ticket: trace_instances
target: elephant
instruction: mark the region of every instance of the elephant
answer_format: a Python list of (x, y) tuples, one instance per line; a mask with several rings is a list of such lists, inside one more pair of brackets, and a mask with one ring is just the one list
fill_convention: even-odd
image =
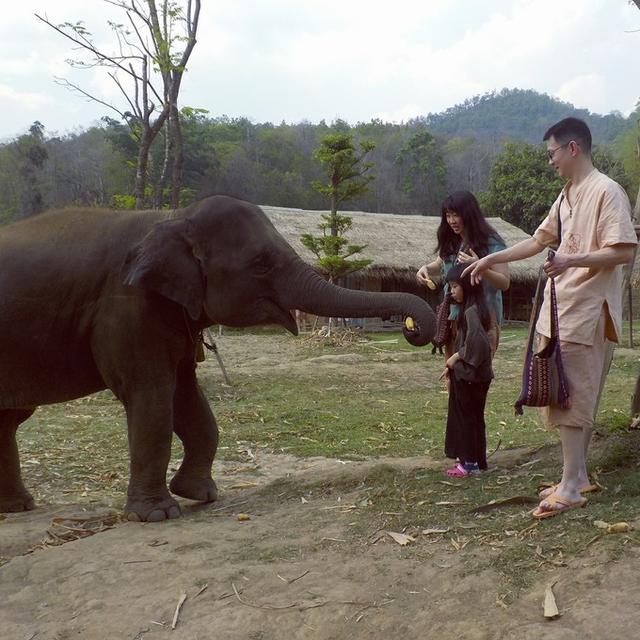
[[(435, 330), (435, 317), (429, 305), (419, 297), (403, 293), (372, 293), (341, 288), (327, 281), (292, 249), (257, 205), (226, 196), (214, 195), (179, 210), (137, 211), (71, 208), (46, 212), (0, 228), (0, 513), (34, 509), (34, 500), (22, 482), (16, 428), (31, 416), (38, 406), (68, 401), (108, 388), (125, 407), (130, 459), (125, 516), (132, 521), (157, 521), (181, 516), (180, 507), (171, 494), (201, 502), (216, 501), (218, 491), (211, 472), (218, 441), (216, 420), (196, 378), (196, 355), (202, 330), (214, 324), (238, 327), (277, 323), (296, 336), (297, 327), (292, 310), (337, 317), (374, 317), (401, 314), (414, 318), (415, 329), (404, 329), (406, 340), (419, 347), (430, 342)], [(166, 478), (173, 432), (180, 438), (184, 451), (183, 461), (167, 488)]]

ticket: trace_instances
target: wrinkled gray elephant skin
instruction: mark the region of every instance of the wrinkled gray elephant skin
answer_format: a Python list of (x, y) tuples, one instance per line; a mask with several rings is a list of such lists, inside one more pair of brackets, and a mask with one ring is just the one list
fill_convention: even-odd
[[(227, 197), (212, 196), (182, 210), (131, 212), (85, 209), (53, 211), (0, 228), (0, 513), (33, 509), (34, 501), (22, 482), (15, 430), (41, 405), (68, 401), (106, 388), (111, 389), (126, 409), (130, 455), (130, 477), (125, 511), (131, 520), (154, 521), (180, 516), (180, 508), (170, 493), (198, 501), (215, 501), (218, 492), (210, 473), (218, 442), (218, 430), (211, 409), (196, 381), (196, 339), (202, 329), (215, 323), (237, 327), (276, 323), (297, 334), (292, 309), (333, 317), (372, 317), (399, 314), (413, 317), (418, 329), (404, 334), (414, 345), (428, 344), (434, 332), (434, 315), (426, 303), (414, 295), (399, 293), (371, 293), (348, 290), (329, 284), (295, 254), (258, 206)], [(181, 439), (184, 449), (183, 462), (167, 489), (166, 478), (173, 432)]]

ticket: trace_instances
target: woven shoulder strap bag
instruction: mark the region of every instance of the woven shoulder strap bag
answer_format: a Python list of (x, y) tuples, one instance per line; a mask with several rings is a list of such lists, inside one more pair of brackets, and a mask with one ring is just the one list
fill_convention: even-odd
[(566, 410), (571, 407), (568, 382), (564, 371), (559, 336), (557, 303), (554, 278), (550, 278), (550, 321), (551, 337), (549, 342), (540, 352), (535, 353), (535, 340), (536, 326), (544, 290), (544, 282), (543, 271), (541, 266), (530, 322), (529, 333), (522, 377), (522, 388), (520, 396), (514, 405), (516, 415), (523, 415), (523, 406), (542, 407), (554, 405)]

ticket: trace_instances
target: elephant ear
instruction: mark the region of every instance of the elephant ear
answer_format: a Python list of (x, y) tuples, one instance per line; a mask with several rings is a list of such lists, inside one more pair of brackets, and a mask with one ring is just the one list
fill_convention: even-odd
[(204, 279), (192, 245), (189, 241), (189, 220), (184, 219), (169, 221), (157, 224), (128, 256), (123, 267), (123, 281), (125, 285), (136, 286), (148, 291), (153, 291), (185, 307), (192, 319), (197, 320), (202, 315), (205, 291)]

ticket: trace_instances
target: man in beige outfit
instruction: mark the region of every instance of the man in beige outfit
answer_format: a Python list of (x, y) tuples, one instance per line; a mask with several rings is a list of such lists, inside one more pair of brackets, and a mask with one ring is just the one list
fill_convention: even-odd
[[(561, 482), (550, 490), (533, 513), (534, 517), (545, 518), (586, 503), (581, 493), (589, 487), (586, 459), (604, 367), (607, 339), (618, 343), (621, 333), (622, 311), (622, 267), (631, 260), (636, 242), (628, 197), (620, 185), (593, 167), (591, 156), (591, 134), (585, 122), (575, 118), (566, 118), (550, 128), (544, 136), (550, 165), (568, 181), (549, 212), (532, 237), (502, 251), (486, 256), (467, 269), (474, 281), (481, 280), (483, 273), (494, 265), (528, 258), (560, 242), (555, 257), (543, 264), (547, 275), (554, 278), (556, 285), (561, 346), (571, 399), (571, 408), (564, 410), (554, 405), (542, 411), (546, 424), (559, 428), (563, 456), (563, 470)], [(536, 329), (542, 339), (550, 337), (548, 284)]]

